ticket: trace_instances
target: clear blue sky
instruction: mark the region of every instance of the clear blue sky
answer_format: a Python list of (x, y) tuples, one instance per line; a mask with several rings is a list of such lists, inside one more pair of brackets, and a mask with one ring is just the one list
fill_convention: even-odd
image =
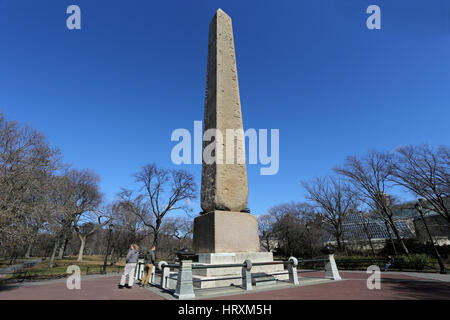
[[(171, 132), (177, 128), (193, 129), (193, 120), (203, 120), (203, 115), (209, 22), (219, 7), (233, 18), (244, 128), (278, 128), (280, 132), (280, 170), (276, 176), (259, 176), (259, 166), (249, 166), (249, 206), (254, 214), (264, 213), (270, 206), (284, 202), (305, 200), (300, 181), (327, 174), (348, 155), (362, 155), (371, 148), (391, 150), (400, 145), (411, 143), (449, 144), (450, 138), (450, 1), (311, 0), (307, 1), (226, 0), (182, 1), (0, 0), (0, 109), (7, 117), (30, 125), (46, 133), (51, 143), (61, 148), (66, 161), (80, 168), (90, 168), (100, 174), (102, 191), (110, 198), (122, 187), (135, 187), (131, 175), (146, 163), (155, 162), (163, 167), (174, 168), (169, 155), (175, 143), (170, 141)], [(80, 5), (82, 13), (82, 31), (69, 31), (66, 27), (66, 7), (72, 4)], [(371, 31), (366, 28), (366, 9), (371, 3), (381, 6), (382, 29)], [(200, 184), (201, 165), (183, 166), (194, 175)], [(193, 209), (201, 210), (197, 201)]]

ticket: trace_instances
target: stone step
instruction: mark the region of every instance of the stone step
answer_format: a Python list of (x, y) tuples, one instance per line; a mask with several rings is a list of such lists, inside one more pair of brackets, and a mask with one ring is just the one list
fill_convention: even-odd
[(276, 284), (277, 280), (277, 278), (275, 278), (275, 276), (269, 274), (263, 273), (252, 273), (252, 285), (255, 286), (260, 286), (271, 285)]
[[(226, 268), (216, 268), (196, 269), (192, 270), (194, 275), (215, 277), (222, 276), (233, 276), (235, 275), (240, 276), (242, 272), (242, 267), (228, 267)], [(256, 266), (252, 267), (252, 272), (257, 273), (275, 273), (284, 271), (283, 265), (279, 264), (274, 265), (270, 265)], [(213, 264), (208, 266), (214, 266)]]

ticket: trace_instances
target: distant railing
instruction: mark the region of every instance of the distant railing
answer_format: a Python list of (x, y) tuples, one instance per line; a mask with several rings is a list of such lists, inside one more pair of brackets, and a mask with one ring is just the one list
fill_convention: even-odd
[(336, 259), (336, 262), (341, 269), (366, 269), (368, 266), (373, 265), (384, 266), (387, 262), (383, 259)]
[[(68, 276), (69, 274), (62, 272), (56, 273), (53, 269), (43, 270), (35, 270), (31, 269), (29, 270), (24, 270), (13, 272), (0, 272), (0, 281), (5, 282), (9, 282), (13, 281), (17, 282), (30, 281), (46, 280), (63, 278)], [(82, 274), (88, 275), (103, 274), (103, 266), (87, 266), (85, 271), (83, 270)], [(118, 266), (108, 266), (107, 271), (116, 273), (120, 273), (124, 267)]]

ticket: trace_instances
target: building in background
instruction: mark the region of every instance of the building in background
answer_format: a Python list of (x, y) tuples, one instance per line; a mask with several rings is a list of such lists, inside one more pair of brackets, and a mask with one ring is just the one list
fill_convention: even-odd
[[(435, 211), (427, 208), (425, 201), (423, 212), (425, 222), (429, 229), (435, 243), (440, 246), (445, 245), (450, 245), (450, 225), (445, 218)], [(422, 243), (428, 242), (429, 238), (423, 221), (415, 208), (415, 202), (407, 202), (394, 207), (394, 215), (397, 219), (401, 219), (413, 224), (416, 236), (415, 238)], [(450, 198), (448, 202), (450, 208)]]
[[(396, 239), (391, 227), (383, 221), (383, 219), (375, 214), (363, 212), (355, 212), (348, 215), (344, 220), (342, 225), (343, 233), (343, 240), (346, 248), (355, 251), (368, 251), (372, 250), (370, 241), (375, 252), (383, 249), (387, 242)], [(404, 239), (413, 239), (426, 244), (429, 240), (423, 221), (414, 206), (416, 202), (408, 202), (397, 205), (393, 207), (394, 215), (393, 213), (394, 222), (400, 235)], [(450, 226), (446, 220), (435, 211), (428, 209), (424, 209), (424, 217), (435, 243), (440, 246), (445, 245), (450, 245)], [(332, 233), (325, 232), (324, 237), (324, 244), (336, 245), (336, 239)]]

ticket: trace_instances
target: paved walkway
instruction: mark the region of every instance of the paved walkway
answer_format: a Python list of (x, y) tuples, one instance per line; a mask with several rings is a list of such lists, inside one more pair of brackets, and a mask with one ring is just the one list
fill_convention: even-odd
[[(227, 299), (240, 300), (379, 300), (442, 299), (450, 300), (450, 282), (424, 278), (430, 275), (419, 274), (423, 277), (418, 277), (403, 273), (395, 273), (393, 272), (381, 274), (381, 290), (368, 290), (366, 283), (369, 275), (363, 272), (340, 272), (343, 281), (331, 281), (315, 285), (294, 287), (284, 289), (258, 292), (224, 297), (214, 299), (229, 300)], [(316, 272), (318, 273), (310, 273), (309, 276), (324, 276), (324, 273)]]
[(411, 273), (413, 272), (408, 273), (404, 272), (406, 273), (400, 273), (403, 274), (415, 277), (424, 278), (428, 279), (441, 281), (446, 282), (450, 282), (450, 273), (445, 274), (431, 273)]
[[(409, 276), (420, 278), (428, 279), (446, 282), (450, 282), (450, 273), (444, 274), (435, 273), (423, 272), (416, 272), (390, 271), (386, 272), (382, 271), (382, 275), (400, 275), (398, 274)], [(351, 270), (353, 271), (341, 271), (339, 272), (350, 273), (363, 273), (363, 271), (355, 271)]]
[[(450, 283), (448, 275), (412, 273), (411, 274), (390, 272), (382, 273), (381, 284), (381, 290), (369, 290), (366, 285), (366, 281), (369, 275), (363, 272), (341, 272), (342, 281), (335, 281), (319, 279), (324, 276), (324, 272), (309, 272), (300, 274), (304, 280), (300, 280), (300, 286), (295, 287), (287, 283), (280, 283), (276, 286), (266, 287), (255, 287), (254, 291), (248, 292), (236, 287), (211, 290), (196, 290), (198, 299), (239, 300), (300, 300), (307, 299), (334, 300), (338, 299), (349, 300), (359, 300), (366, 299), (375, 300), (398, 299), (450, 299)], [(49, 300), (147, 300), (155, 300), (174, 299), (171, 295), (156, 287), (145, 289), (135, 286), (131, 289), (118, 289), (119, 275), (95, 275), (82, 277), (81, 290), (68, 290), (64, 279), (32, 283), (34, 282), (11, 285), (0, 287), (0, 300), (26, 300), (30, 299)]]
[(0, 287), (0, 300), (92, 300), (164, 300), (164, 298), (146, 289), (140, 288), (136, 285), (131, 289), (118, 289), (117, 285), (121, 277), (116, 275), (96, 276), (90, 276), (82, 277), (81, 286), (81, 290), (68, 290), (66, 284), (66, 279), (53, 280), (42, 282), (33, 282), (11, 285)]

